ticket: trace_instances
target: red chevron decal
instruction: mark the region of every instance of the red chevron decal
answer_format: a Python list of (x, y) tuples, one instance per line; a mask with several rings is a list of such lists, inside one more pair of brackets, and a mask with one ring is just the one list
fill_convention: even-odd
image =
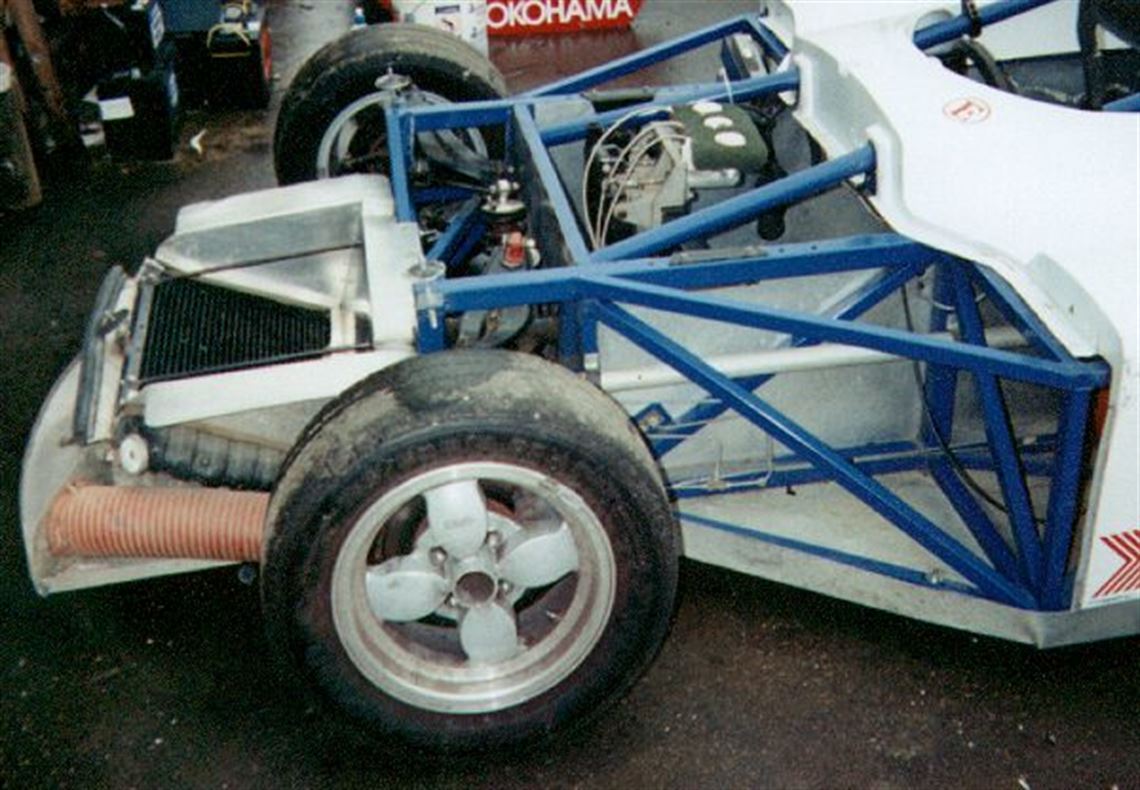
[(1100, 538), (1105, 544), (1124, 560), (1120, 568), (1094, 593), (1093, 597), (1097, 598), (1140, 589), (1140, 530), (1132, 530)]

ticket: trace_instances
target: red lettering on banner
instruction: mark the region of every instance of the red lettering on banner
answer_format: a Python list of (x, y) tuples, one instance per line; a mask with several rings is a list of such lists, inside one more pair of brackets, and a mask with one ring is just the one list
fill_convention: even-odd
[(493, 35), (522, 35), (534, 33), (560, 32), (629, 26), (641, 7), (642, 0), (488, 0), (487, 11), (488, 32)]

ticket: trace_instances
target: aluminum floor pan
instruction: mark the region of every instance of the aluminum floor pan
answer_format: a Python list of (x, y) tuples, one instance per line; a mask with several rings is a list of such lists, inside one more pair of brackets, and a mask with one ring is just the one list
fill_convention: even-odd
[[(1075, 612), (1042, 613), (1017, 609), (958, 591), (965, 583), (962, 577), (835, 483), (796, 487), (792, 496), (782, 487), (682, 500), (678, 504), (685, 556), (691, 559), (942, 625), (1047, 647), (1135, 632), (1140, 611), (1126, 606), (1109, 606)], [(921, 472), (903, 472), (877, 478), (961, 543), (981, 556), (976, 542), (931, 479)], [(869, 569), (886, 567), (910, 569), (922, 582), (908, 581)], [(865, 558), (860, 566), (838, 560), (838, 556)], [(811, 544), (811, 552), (796, 548), (794, 544)]]

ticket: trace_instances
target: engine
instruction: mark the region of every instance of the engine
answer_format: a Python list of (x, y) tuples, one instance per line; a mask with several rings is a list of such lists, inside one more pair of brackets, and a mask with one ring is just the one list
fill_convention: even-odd
[[(594, 135), (586, 163), (582, 198), (588, 238), (596, 249), (658, 225), (690, 210), (702, 190), (728, 190), (757, 186), (784, 175), (772, 152), (771, 136), (774, 116), (757, 107), (704, 101), (671, 108), (666, 117), (645, 122), (634, 112)], [(776, 239), (783, 233), (783, 213), (775, 213), (760, 220), (759, 229), (764, 239)]]

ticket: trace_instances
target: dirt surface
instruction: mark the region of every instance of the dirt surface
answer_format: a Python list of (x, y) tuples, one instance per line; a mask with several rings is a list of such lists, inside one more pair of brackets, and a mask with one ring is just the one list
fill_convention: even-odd
[[(1135, 639), (1046, 652), (925, 625), (711, 568), (686, 563), (676, 625), (659, 660), (628, 698), (583, 729), (522, 754), (489, 754), (467, 762), (378, 751), (338, 731), (282, 691), (268, 665), (275, 648), (263, 637), (256, 587), (243, 585), (233, 569), (39, 599), (27, 579), (16, 506), (20, 455), (40, 401), (81, 340), (82, 326), (103, 272), (113, 263), (133, 268), (171, 229), (179, 205), (273, 184), (270, 160), (271, 113), (191, 113), (183, 125), (184, 142), (204, 128), (202, 156), (184, 146), (175, 162), (121, 165), (102, 160), (49, 177), (46, 203), (34, 212), (0, 217), (0, 443), (0, 787), (606, 787), (1111, 788), (1140, 788), (1140, 663)], [(497, 44), (493, 55), (515, 88), (532, 85), (754, 6), (751, 2), (677, 3), (649, 0), (635, 32)], [(302, 58), (349, 23), (350, 8), (341, 0), (292, 1), (275, 6), (276, 100)]]

